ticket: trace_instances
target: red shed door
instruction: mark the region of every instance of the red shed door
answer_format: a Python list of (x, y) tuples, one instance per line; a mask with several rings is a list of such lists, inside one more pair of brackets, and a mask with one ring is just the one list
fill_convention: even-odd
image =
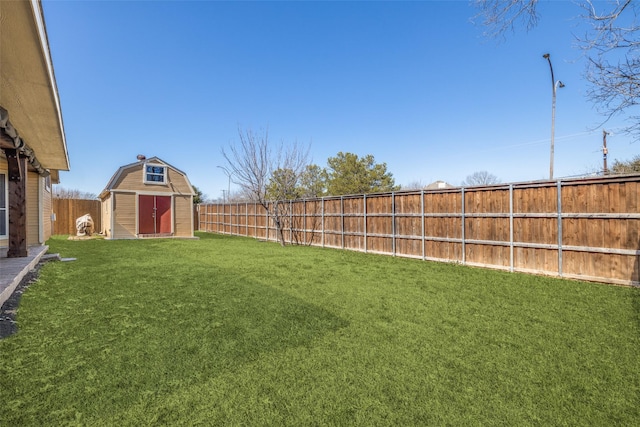
[(171, 196), (139, 195), (139, 210), (138, 233), (144, 234), (171, 233)]

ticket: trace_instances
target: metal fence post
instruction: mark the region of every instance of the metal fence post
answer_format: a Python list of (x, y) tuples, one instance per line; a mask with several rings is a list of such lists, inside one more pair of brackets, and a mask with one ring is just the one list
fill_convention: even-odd
[(425, 234), (426, 234), (425, 220), (424, 191), (424, 189), (422, 189), (420, 194), (421, 200), (421, 226), (422, 248), (422, 259), (425, 260), (426, 258), (426, 238)]
[(341, 196), (340, 201), (341, 201), (340, 205), (341, 225), (341, 246), (343, 250), (345, 247), (345, 239), (344, 232), (345, 234), (344, 227), (344, 200), (343, 196)]
[(557, 222), (558, 244), (558, 273), (561, 278), (563, 275), (562, 267), (563, 265), (563, 255), (562, 248), (563, 250), (562, 233), (562, 198), (561, 193), (562, 183), (559, 179), (557, 182)]
[(392, 255), (395, 256), (396, 254), (396, 227), (395, 206), (395, 192), (391, 193), (392, 213)]
[(268, 209), (265, 209), (265, 234), (265, 240), (267, 241), (271, 240), (269, 238), (269, 224)]
[(325, 246), (325, 218), (324, 214), (325, 212), (325, 208), (324, 204), (325, 201), (324, 196), (321, 200), (321, 239), (323, 249)]
[(513, 184), (509, 184), (509, 219), (510, 241), (510, 271), (514, 273), (514, 212), (513, 188)]
[(364, 232), (364, 252), (366, 253), (368, 252), (367, 231), (367, 196), (365, 193), (363, 196), (363, 212)]
[(466, 250), (465, 227), (465, 190), (464, 186), (461, 190), (461, 215), (462, 231), (461, 229), (462, 234), (461, 236), (462, 242), (461, 249), (462, 247), (461, 261), (463, 265), (466, 264)]

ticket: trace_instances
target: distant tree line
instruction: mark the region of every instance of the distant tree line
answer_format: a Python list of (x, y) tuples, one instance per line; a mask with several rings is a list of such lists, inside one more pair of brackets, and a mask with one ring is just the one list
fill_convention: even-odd
[(53, 198), (58, 199), (80, 199), (93, 200), (97, 199), (97, 195), (94, 193), (86, 192), (76, 189), (70, 189), (56, 185), (53, 188)]

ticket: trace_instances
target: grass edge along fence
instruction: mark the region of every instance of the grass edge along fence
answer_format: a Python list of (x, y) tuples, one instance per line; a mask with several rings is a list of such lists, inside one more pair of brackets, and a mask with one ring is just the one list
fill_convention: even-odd
[[(620, 176), (558, 180), (434, 190), (405, 191), (289, 201), (284, 228), (285, 239), (290, 243), (343, 249), (428, 260), (460, 263), (466, 265), (632, 286), (640, 286), (640, 174)], [(253, 203), (199, 204), (199, 227), (201, 231), (252, 237), (277, 242), (275, 227), (263, 208)]]

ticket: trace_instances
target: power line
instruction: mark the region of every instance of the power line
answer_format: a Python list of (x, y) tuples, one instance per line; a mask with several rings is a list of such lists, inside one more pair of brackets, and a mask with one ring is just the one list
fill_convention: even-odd
[[(501, 151), (506, 149), (515, 148), (545, 144), (549, 142), (549, 138), (509, 145), (498, 146), (494, 146), (483, 150), (473, 150), (473, 153), (486, 152)], [(560, 140), (560, 141), (569, 139), (581, 136), (593, 134), (596, 130), (586, 131), (568, 135), (561, 136), (555, 138), (556, 141)]]
[[(538, 145), (545, 144), (549, 142), (548, 138), (543, 139), (515, 144), (500, 146), (495, 146), (489, 149), (483, 150), (481, 152), (496, 151), (511, 148), (516, 148), (520, 147)], [(567, 135), (561, 136), (555, 138), (556, 141), (561, 140), (566, 140), (578, 137), (580, 136), (591, 135), (599, 131), (598, 129), (593, 129), (595, 130), (590, 130)], [(621, 128), (616, 128), (608, 131), (607, 132), (608, 135), (615, 135), (614, 131)]]

